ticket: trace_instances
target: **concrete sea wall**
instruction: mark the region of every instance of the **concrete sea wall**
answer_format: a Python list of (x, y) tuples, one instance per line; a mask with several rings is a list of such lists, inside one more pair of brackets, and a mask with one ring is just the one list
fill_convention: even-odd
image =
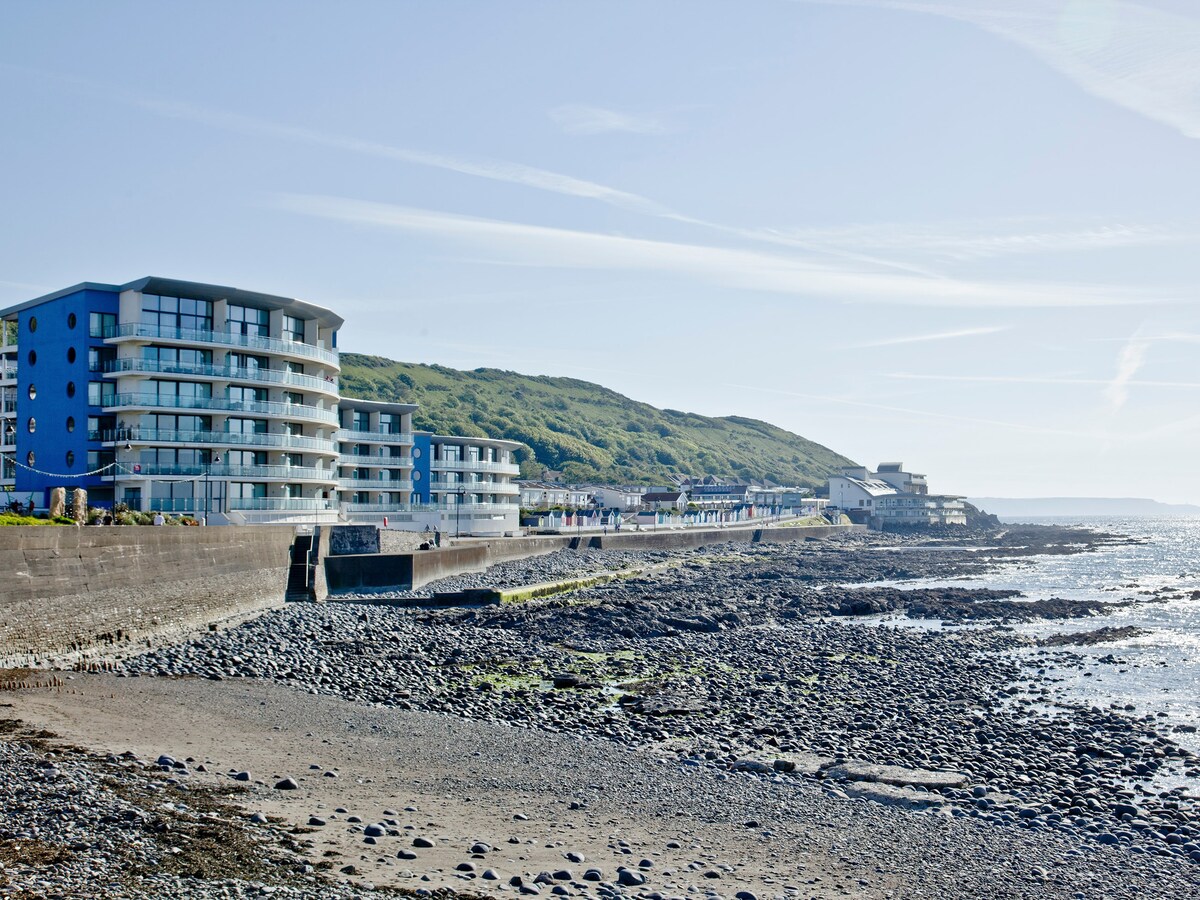
[(154, 643), (282, 605), (294, 532), (291, 526), (152, 527), (0, 527), (0, 666), (9, 667), (121, 656)]

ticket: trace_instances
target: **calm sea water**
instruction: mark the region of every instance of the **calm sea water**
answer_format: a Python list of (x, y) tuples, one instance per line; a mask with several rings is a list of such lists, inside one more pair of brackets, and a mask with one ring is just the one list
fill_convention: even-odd
[[(1120, 642), (1070, 648), (1088, 660), (1083, 670), (1072, 668), (1050, 669), (1067, 699), (1101, 706), (1134, 704), (1139, 714), (1166, 713), (1169, 722), (1200, 726), (1200, 599), (1190, 599), (1191, 592), (1200, 590), (1200, 519), (1161, 518), (1031, 517), (1019, 521), (1082, 526), (1141, 539), (1141, 543), (1070, 556), (1039, 556), (1004, 565), (1000, 571), (975, 578), (933, 582), (929, 584), (1017, 589), (1032, 599), (1059, 597), (1068, 599), (1135, 600), (1134, 605), (1116, 610), (1110, 616), (1059, 623), (1038, 623), (1018, 626), (1018, 630), (1034, 635), (1091, 630), (1103, 626), (1135, 626), (1149, 630), (1147, 635)], [(1177, 734), (1178, 743), (1200, 752), (1200, 735)], [(1121, 660), (1121, 664), (1100, 663), (1109, 653)]]

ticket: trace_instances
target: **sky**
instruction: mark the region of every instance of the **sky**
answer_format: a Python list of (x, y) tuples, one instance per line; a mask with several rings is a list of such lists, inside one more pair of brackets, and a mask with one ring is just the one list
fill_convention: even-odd
[(304, 298), (345, 317), (339, 348), (400, 360), (583, 378), (661, 407), (769, 420), (870, 466), (891, 460), (928, 475), (932, 490), (976, 496), (1137, 496), (1200, 504), (1200, 251), (1200, 9), (1190, 0), (796, 0), (612, 2), (113, 3), (0, 4), (0, 307), (86, 280), (119, 283), (154, 274)]

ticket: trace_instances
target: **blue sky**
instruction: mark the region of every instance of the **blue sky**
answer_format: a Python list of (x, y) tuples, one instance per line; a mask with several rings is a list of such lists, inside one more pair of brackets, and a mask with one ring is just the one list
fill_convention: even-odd
[(154, 273), (307, 298), (345, 315), (341, 349), (464, 368), (484, 366), (589, 379), (662, 407), (765, 418), (868, 464), (897, 459), (929, 475), (934, 490), (993, 496), (1141, 496), (1200, 503), (1200, 311), (1200, 10), (1181, 0), (826, 0), (690, 3), (403, 3), (7, 4), (0, 8), (0, 196), (5, 212), (0, 254), (0, 305), (85, 280), (121, 282)]

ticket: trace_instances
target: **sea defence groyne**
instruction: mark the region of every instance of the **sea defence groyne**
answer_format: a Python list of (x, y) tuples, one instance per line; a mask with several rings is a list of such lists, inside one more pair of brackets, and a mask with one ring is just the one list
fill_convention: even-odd
[(330, 596), (389, 590), (416, 590), (436, 580), (465, 573), (480, 572), (499, 562), (528, 558), (566, 549), (589, 550), (685, 550), (719, 543), (734, 542), (764, 543), (826, 538), (843, 533), (866, 530), (865, 526), (850, 525), (806, 526), (757, 528), (726, 528), (626, 531), (601, 535), (534, 535), (515, 538), (467, 539), (436, 550), (418, 550), (401, 553), (370, 553), (327, 556), (324, 561), (324, 572)]
[(0, 528), (0, 667), (34, 666), (52, 660), (57, 664), (126, 654), (164, 640), (239, 619), (283, 603), (295, 531), (292, 526), (216, 527), (16, 527)]

